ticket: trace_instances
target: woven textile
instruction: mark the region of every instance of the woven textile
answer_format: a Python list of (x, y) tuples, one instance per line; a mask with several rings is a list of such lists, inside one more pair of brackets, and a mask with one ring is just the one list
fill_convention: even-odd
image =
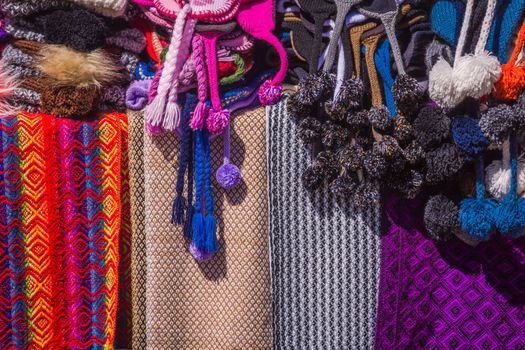
[(268, 166), (271, 255), (273, 290), (273, 313), (274, 349), (279, 350), (307, 349), (318, 350), (367, 349), (373, 346), (374, 336), (379, 268), (380, 241), (379, 208), (360, 215), (347, 203), (336, 203), (328, 192), (312, 195), (302, 188), (301, 175), (310, 162), (310, 154), (295, 140), (296, 126), (286, 114), (284, 101), (268, 109)]
[(145, 349), (147, 344), (146, 333), (146, 246), (145, 223), (146, 218), (145, 214), (144, 171), (144, 122), (143, 113), (139, 111), (136, 112), (128, 111), (129, 125), (129, 159), (130, 181), (131, 211), (132, 239), (132, 286), (132, 349), (137, 350)]
[(119, 241), (121, 222), (121, 163), (122, 129), (126, 124), (126, 117), (120, 114), (107, 114), (96, 121), (84, 122), (57, 118), (47, 115), (22, 113), (16, 116), (0, 117), (1, 150), (0, 155), (0, 246), (3, 253), (0, 258), (0, 349), (91, 349), (112, 348), (115, 338), (118, 291)]
[[(175, 187), (180, 142), (174, 134), (167, 134), (157, 137), (145, 136), (144, 152), (147, 273), (146, 303), (147, 349), (209, 350), (258, 349), (271, 349), (271, 321), (270, 270), (268, 253), (265, 136), (265, 110), (261, 108), (239, 113), (232, 122), (231, 137), (231, 150), (232, 162), (241, 168), (243, 182), (235, 189), (227, 191), (219, 189), (214, 179), (215, 212), (219, 242), (219, 252), (211, 261), (198, 264), (187, 250), (188, 243), (183, 236), (182, 228), (171, 224), (172, 204), (176, 194)], [(212, 142), (213, 169), (217, 169), (222, 163), (222, 136)]]
[(412, 201), (391, 197), (386, 200), (385, 234), (382, 240), (381, 276), (376, 349), (525, 349), (525, 239), (509, 240), (499, 235), (487, 242), (481, 243), (476, 247), (469, 246), (457, 239), (437, 245), (422, 234), (423, 197)]

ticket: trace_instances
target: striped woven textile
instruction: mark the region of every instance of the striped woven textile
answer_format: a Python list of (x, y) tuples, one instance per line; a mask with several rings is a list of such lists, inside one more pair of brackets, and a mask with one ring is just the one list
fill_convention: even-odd
[[(15, 116), (0, 117), (0, 250), (0, 349), (110, 349), (114, 347), (117, 318), (119, 277), (119, 242), (122, 216), (121, 183), (122, 149), (127, 120), (125, 115), (115, 113), (105, 115), (94, 121), (79, 121), (57, 118), (49, 115), (21, 113)], [(125, 275), (121, 280), (127, 283)]]
[(337, 203), (329, 193), (310, 194), (302, 187), (301, 176), (308, 164), (312, 161), (309, 153), (296, 139), (296, 126), (286, 114), (286, 100), (267, 109), (268, 129), (267, 136), (268, 150), (269, 213), (273, 298), (273, 320), (274, 350), (319, 350), (373, 349), (379, 274), (380, 240), (380, 213), (378, 208), (359, 215), (349, 203)]

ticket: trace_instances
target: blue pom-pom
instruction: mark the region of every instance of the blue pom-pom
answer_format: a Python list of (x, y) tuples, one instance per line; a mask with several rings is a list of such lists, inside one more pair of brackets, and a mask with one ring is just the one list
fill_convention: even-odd
[(516, 198), (512, 196), (504, 199), (500, 206), (496, 209), (495, 216), (495, 224), (499, 231), (504, 235), (511, 238), (518, 238), (525, 234), (525, 199), (521, 198)]
[(467, 116), (461, 116), (455, 118), (452, 123), (452, 135), (455, 142), (461, 150), (463, 155), (466, 160), (470, 161), (474, 160), (478, 156), (482, 154), (489, 144), (488, 140), (483, 133), (480, 128), (478, 120)]
[(192, 245), (196, 248), (200, 250), (206, 250), (205, 233), (205, 223), (203, 213), (197, 212), (193, 215), (192, 224)]
[(210, 214), (209, 213), (206, 217), (205, 228), (206, 231), (205, 248), (208, 253), (216, 253), (218, 249), (218, 246), (216, 234), (216, 221), (214, 216)]
[(209, 260), (212, 258), (213, 254), (211, 254), (202, 249), (197, 248), (192, 242), (189, 247), (190, 254), (198, 261), (201, 262)]
[(479, 199), (471, 198), (461, 201), (460, 212), (461, 229), (476, 240), (488, 240), (495, 227), (495, 221), (494, 214), (498, 205), (494, 200), (486, 198)]
[(227, 163), (218, 168), (216, 172), (216, 179), (220, 185), (222, 187), (226, 189), (230, 189), (238, 185), (241, 179), (240, 171), (237, 166), (233, 165), (234, 164)]

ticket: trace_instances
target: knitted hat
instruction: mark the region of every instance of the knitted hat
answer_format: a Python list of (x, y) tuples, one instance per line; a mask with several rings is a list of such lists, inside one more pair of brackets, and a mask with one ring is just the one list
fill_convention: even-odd
[(127, 0), (22, 0), (3, 0), (0, 5), (5, 13), (10, 17), (25, 16), (52, 9), (67, 8), (71, 8), (75, 5), (79, 5), (89, 9), (99, 14), (110, 17), (114, 17), (123, 15), (126, 9), (127, 4)]
[(282, 88), (281, 84), (285, 77), (288, 67), (288, 61), (286, 51), (280, 42), (272, 33), (274, 26), (272, 8), (272, 0), (256, 0), (242, 4), (237, 16), (237, 20), (240, 26), (248, 33), (257, 39), (263, 40), (275, 48), (281, 61), (281, 65), (279, 70), (275, 77), (270, 81), (265, 82), (261, 87), (259, 92), (260, 100), (263, 105), (270, 105), (276, 103), (280, 98), (282, 92)]

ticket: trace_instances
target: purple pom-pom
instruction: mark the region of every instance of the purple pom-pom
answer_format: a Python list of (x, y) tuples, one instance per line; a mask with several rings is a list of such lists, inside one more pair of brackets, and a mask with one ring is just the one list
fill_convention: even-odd
[(238, 185), (241, 179), (240, 171), (237, 166), (233, 165), (234, 164), (227, 163), (218, 168), (216, 172), (216, 179), (219, 185), (225, 189), (230, 189)]
[(262, 85), (259, 90), (258, 95), (259, 93), (259, 100), (261, 104), (265, 106), (272, 105), (276, 103), (280, 100), (282, 93), (282, 85), (274, 85), (271, 80), (266, 80)]
[(209, 114), (207, 122), (208, 131), (214, 134), (218, 134), (222, 133), (229, 123), (230, 117), (230, 112), (226, 110), (212, 110)]
[(202, 262), (210, 260), (213, 256), (214, 255), (198, 248), (194, 245), (190, 243), (189, 249), (190, 253), (198, 262)]
[(128, 88), (126, 95), (126, 105), (129, 109), (134, 110), (139, 110), (145, 107), (148, 102), (148, 98), (149, 90), (151, 83), (151, 81), (147, 80), (139, 80), (141, 81), (136, 81), (131, 84)]

